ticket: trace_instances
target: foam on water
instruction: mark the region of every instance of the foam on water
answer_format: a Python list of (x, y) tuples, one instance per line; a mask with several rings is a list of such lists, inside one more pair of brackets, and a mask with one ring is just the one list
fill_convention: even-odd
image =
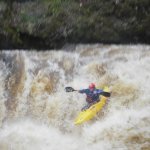
[[(148, 149), (150, 146), (150, 91), (150, 46), (142, 45), (103, 45), (98, 44), (94, 45), (77, 45), (74, 51), (49, 51), (41, 52), (9, 51), (0, 53), (0, 127), (0, 149), (5, 150), (55, 150), (59, 149), (66, 150), (75, 150), (79, 149), (92, 150), (101, 150), (119, 149), (123, 150), (134, 149)], [(85, 96), (76, 92), (68, 93), (64, 91), (64, 86), (71, 86), (77, 89), (87, 88), (90, 82), (95, 82), (97, 87), (102, 88), (107, 85), (111, 88), (112, 95), (104, 109), (92, 120), (80, 126), (75, 126), (73, 122), (75, 118), (85, 104)]]

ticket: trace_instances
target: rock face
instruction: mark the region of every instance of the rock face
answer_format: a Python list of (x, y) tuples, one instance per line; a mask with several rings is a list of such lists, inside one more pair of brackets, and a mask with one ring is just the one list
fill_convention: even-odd
[(150, 43), (150, 0), (112, 0), (108, 1), (104, 0), (54, 0), (56, 1), (46, 0), (1, 0), (0, 3), (0, 49), (9, 48), (45, 49), (56, 48), (60, 48), (66, 43), (93, 43), (97, 42), (108, 43)]

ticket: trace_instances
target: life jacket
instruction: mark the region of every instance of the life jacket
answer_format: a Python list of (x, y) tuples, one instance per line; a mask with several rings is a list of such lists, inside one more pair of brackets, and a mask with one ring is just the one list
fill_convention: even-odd
[(104, 90), (96, 89), (92, 91), (89, 89), (84, 89), (79, 91), (81, 93), (85, 93), (86, 95), (86, 101), (89, 103), (98, 102), (99, 101), (99, 97), (100, 93)]

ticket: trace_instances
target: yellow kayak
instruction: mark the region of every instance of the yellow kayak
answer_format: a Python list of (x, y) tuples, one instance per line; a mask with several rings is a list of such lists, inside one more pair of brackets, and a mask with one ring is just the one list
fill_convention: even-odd
[[(109, 97), (101, 96), (100, 97), (101, 100), (97, 103), (93, 105), (87, 109), (83, 111), (81, 111), (77, 117), (74, 122), (75, 125), (78, 125), (83, 123), (89, 120), (91, 120), (95, 115), (96, 117), (97, 112), (99, 112), (103, 107), (105, 105), (108, 98)], [(105, 87), (103, 91), (108, 92), (110, 92), (110, 89), (107, 87)]]

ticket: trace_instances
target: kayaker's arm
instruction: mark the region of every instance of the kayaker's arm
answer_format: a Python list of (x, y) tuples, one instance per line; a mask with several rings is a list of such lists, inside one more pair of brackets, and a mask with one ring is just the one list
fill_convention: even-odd
[(87, 89), (81, 89), (83, 90), (78, 90), (79, 93), (87, 93)]
[(98, 89), (93, 92), (96, 94), (100, 94), (104, 92), (103, 90), (99, 89)]
[(96, 94), (102, 95), (106, 97), (110, 97), (111, 93), (103, 91), (102, 89), (97, 89), (97, 90), (93, 92)]

